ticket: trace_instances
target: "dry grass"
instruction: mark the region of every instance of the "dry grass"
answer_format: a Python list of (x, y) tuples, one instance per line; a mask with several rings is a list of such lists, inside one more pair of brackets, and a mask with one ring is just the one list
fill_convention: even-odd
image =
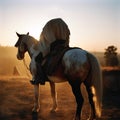
[[(68, 83), (64, 83), (56, 84), (56, 88), (58, 99), (58, 109), (56, 112), (52, 113), (51, 114), (50, 110), (52, 106), (52, 101), (50, 93), (50, 88), (48, 82), (45, 86), (41, 86), (40, 91), (41, 111), (37, 114), (32, 114), (31, 109), (32, 111), (34, 97), (33, 90), (33, 86), (30, 84), (28, 79), (24, 78), (10, 78), (5, 80), (0, 79), (0, 89), (1, 87), (0, 94), (0, 120), (65, 120), (72, 120), (74, 116), (75, 112), (75, 108), (76, 104), (75, 105), (75, 100), (70, 87)], [(120, 100), (120, 96), (117, 95), (120, 93), (112, 93), (107, 96), (104, 96), (103, 103), (103, 111), (102, 118), (99, 120), (118, 120), (120, 117), (120, 106), (119, 102)], [(89, 106), (88, 101), (85, 100), (84, 106), (83, 109), (83, 119), (81, 120), (85, 120), (88, 118), (89, 110)], [(82, 86), (82, 90), (84, 97), (84, 99), (88, 99), (87, 98), (85, 91)]]
[(23, 82), (23, 79), (21, 82), (21, 79), (15, 80), (17, 79), (10, 79), (8, 80), (0, 80), (0, 84), (1, 88), (0, 93), (0, 116), (1, 114), (0, 119), (3, 120), (7, 120), (11, 119), (12, 120), (17, 117), (18, 118), (23, 117), (26, 113), (30, 112), (29, 109), (30, 103), (34, 102), (32, 100), (33, 96), (31, 87), (27, 82)]
[[(29, 84), (28, 80), (20, 79), (10, 79), (8, 80), (0, 80), (0, 84), (2, 87), (1, 91), (0, 92), (0, 114), (0, 120), (21, 120), (19, 119), (26, 120), (31, 120), (33, 116), (32, 117), (31, 111), (33, 104), (33, 98), (34, 100), (33, 91), (33, 86)], [(41, 91), (40, 95), (41, 101), (41, 110), (39, 114), (38, 115), (39, 118), (42, 118), (39, 120), (54, 120), (52, 119), (59, 120), (64, 119), (68, 120), (72, 120), (75, 110), (75, 100), (73, 94), (72, 94), (70, 86), (66, 83), (57, 84), (56, 89), (57, 87), (58, 95), (58, 109), (56, 113), (50, 113), (50, 110), (52, 106), (52, 100), (51, 98), (49, 85), (48, 82), (45, 86), (41, 86), (40, 92)], [(84, 110), (87, 114), (88, 113), (85, 109), (85, 107), (84, 106)], [(84, 118), (89, 117), (84, 114)], [(86, 107), (89, 105), (85, 105)]]

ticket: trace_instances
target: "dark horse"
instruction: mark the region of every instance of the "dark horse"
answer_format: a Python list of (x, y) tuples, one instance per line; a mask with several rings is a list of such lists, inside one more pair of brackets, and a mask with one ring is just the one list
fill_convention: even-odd
[[(53, 75), (49, 76), (48, 77), (50, 81), (51, 88), (51, 92), (53, 99), (53, 109), (51, 110), (55, 110), (57, 106), (55, 94), (55, 84), (53, 83), (63, 82), (65, 81), (69, 83), (72, 89), (74, 96), (75, 96), (77, 105), (76, 112), (74, 120), (80, 120), (81, 118), (81, 111), (83, 103), (83, 101), (84, 101), (82, 96), (80, 87), (82, 82), (85, 86), (88, 94), (89, 101), (91, 108), (91, 113), (89, 119), (90, 120), (95, 120), (95, 119), (100, 117), (101, 116), (102, 96), (102, 80), (100, 66), (98, 61), (95, 56), (88, 52), (84, 50), (76, 48), (77, 49), (71, 49), (65, 52), (65, 53), (63, 56), (61, 64), (59, 65)], [(34, 46), (38, 44), (38, 41), (34, 38), (28, 34), (19, 34), (17, 33), (18, 38), (19, 38), (16, 44), (15, 45), (18, 49), (17, 58), (20, 60), (24, 58), (25, 51), (26, 52), (28, 52), (31, 58), (39, 51), (43, 51), (44, 48), (40, 47), (39, 46), (39, 50), (34, 47)], [(33, 111), (38, 111), (39, 109), (39, 84), (35, 85), (34, 84), (35, 92), (35, 101)], [(39, 41), (39, 44), (42, 44), (42, 41)], [(46, 46), (43, 47), (47, 47), (47, 44)]]

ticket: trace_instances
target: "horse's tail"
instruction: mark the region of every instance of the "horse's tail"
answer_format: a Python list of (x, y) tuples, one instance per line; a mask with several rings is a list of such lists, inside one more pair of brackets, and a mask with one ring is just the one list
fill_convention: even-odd
[(103, 91), (102, 84), (102, 74), (99, 62), (98, 61), (95, 56), (89, 53), (88, 52), (88, 56), (91, 66), (91, 74), (92, 80), (91, 78), (92, 84), (91, 83), (92, 87), (91, 87), (93, 94), (94, 94), (93, 99), (95, 106), (96, 116), (99, 118), (101, 116), (101, 112), (102, 108), (101, 109), (102, 105), (102, 91), (103, 93), (102, 89)]

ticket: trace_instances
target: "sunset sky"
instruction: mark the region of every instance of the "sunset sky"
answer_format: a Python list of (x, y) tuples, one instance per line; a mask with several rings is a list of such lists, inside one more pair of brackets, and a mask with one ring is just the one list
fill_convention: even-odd
[(120, 50), (120, 0), (0, 0), (0, 45), (9, 46), (14, 46), (14, 45), (17, 40), (16, 32), (20, 33), (24, 33), (24, 34), (28, 32), (37, 39), (39, 39), (40, 34), (43, 28), (47, 21), (54, 18), (61, 18), (67, 23), (69, 28), (71, 32), (70, 41), (70, 45), (72, 46), (76, 46), (80, 47), (89, 51), (104, 51), (105, 48), (110, 45), (115, 45), (118, 49), (119, 52)]

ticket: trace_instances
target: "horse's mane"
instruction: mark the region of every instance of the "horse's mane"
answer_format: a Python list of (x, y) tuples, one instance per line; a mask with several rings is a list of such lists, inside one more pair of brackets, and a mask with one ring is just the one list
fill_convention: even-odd
[[(28, 37), (27, 35), (28, 39), (30, 39), (26, 41), (26, 39), (25, 40), (24, 42), (26, 43), (27, 41), (27, 43), (29, 46), (33, 46), (34, 44), (34, 49), (37, 50), (38, 50), (38, 40), (34, 38), (34, 37), (29, 35)], [(24, 35), (25, 37), (27, 36), (26, 35)]]
[(41, 33), (38, 46), (40, 50), (43, 54), (44, 57), (48, 52), (49, 54), (50, 48), (51, 43), (57, 40), (63, 39), (61, 40), (66, 40), (66, 43), (68, 46), (69, 42), (69, 37), (70, 33), (69, 29), (67, 25), (62, 19), (58, 18), (57, 19), (53, 19), (47, 22), (47, 23), (44, 27)]

